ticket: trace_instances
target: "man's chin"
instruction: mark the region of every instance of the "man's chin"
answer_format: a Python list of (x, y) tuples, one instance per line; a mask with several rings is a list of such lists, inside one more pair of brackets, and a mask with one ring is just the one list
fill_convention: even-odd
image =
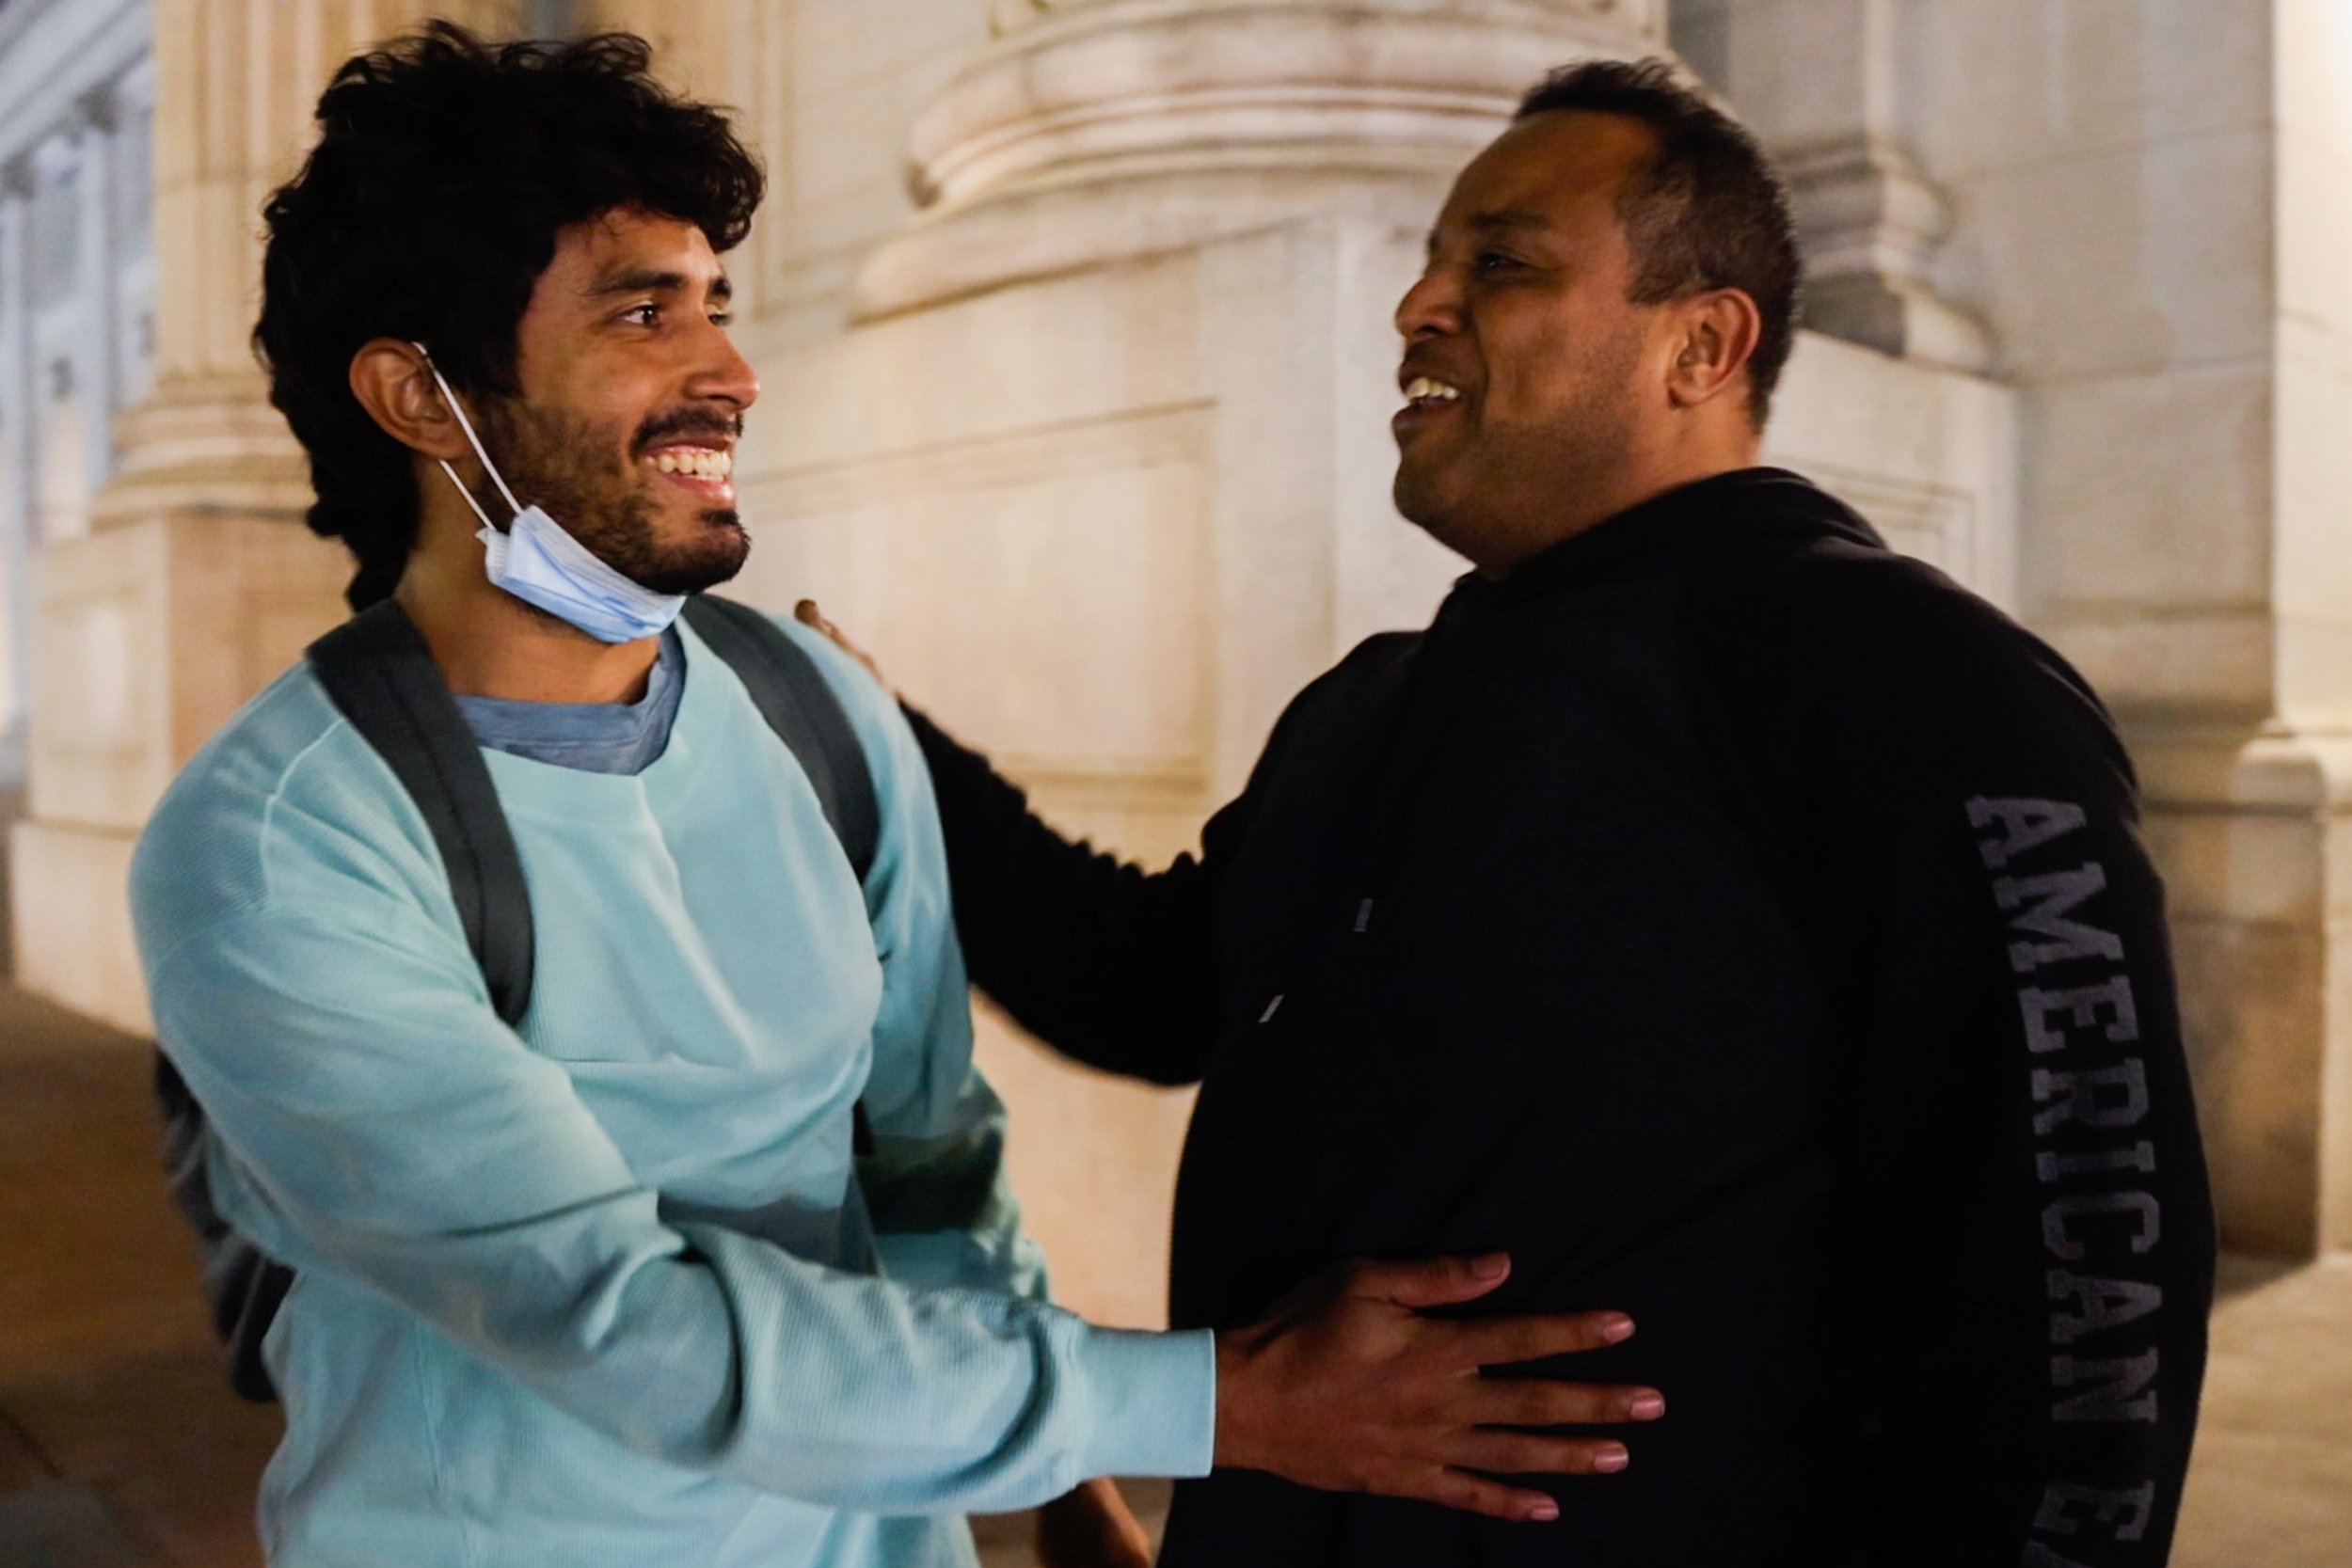
[(1429, 473), (1408, 463), (1401, 464), (1392, 482), (1391, 499), (1397, 512), (1407, 521), (1445, 542), (1445, 520), (1451, 511)]
[(750, 554), (751, 539), (732, 510), (702, 513), (703, 531), (695, 539), (666, 551), (657, 569), (636, 575), (640, 584), (655, 593), (669, 594), (696, 594), (723, 584), (739, 575)]
[(1454, 501), (1453, 498), (1439, 497), (1428, 488), (1408, 483), (1408, 475), (1401, 469), (1392, 489), (1392, 501), (1400, 515), (1443, 546), (1483, 569), (1481, 533), (1466, 520), (1476, 515), (1475, 512)]

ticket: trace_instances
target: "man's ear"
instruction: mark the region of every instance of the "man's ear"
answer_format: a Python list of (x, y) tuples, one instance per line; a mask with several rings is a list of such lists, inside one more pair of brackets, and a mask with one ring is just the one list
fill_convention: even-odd
[(351, 391), (376, 424), (394, 439), (426, 457), (454, 461), (469, 454), (469, 447), (421, 352), (415, 345), (397, 339), (380, 338), (369, 341), (357, 351), (348, 370)]
[(1740, 374), (1755, 352), (1761, 331), (1760, 311), (1745, 291), (1726, 287), (1704, 293), (1677, 303), (1675, 356), (1669, 368), (1667, 393), (1677, 408), (1694, 408), (1743, 385)]

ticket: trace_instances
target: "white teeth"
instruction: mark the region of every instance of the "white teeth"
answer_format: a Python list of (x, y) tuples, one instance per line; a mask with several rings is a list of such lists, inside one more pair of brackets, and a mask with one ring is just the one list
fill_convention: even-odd
[(1438, 401), (1448, 402), (1459, 400), (1459, 389), (1450, 385), (1426, 376), (1416, 376), (1405, 388), (1405, 394), (1409, 402)]
[(707, 449), (663, 449), (653, 454), (650, 460), (659, 472), (678, 473), (708, 480), (725, 479), (731, 475), (733, 461), (731, 452)]

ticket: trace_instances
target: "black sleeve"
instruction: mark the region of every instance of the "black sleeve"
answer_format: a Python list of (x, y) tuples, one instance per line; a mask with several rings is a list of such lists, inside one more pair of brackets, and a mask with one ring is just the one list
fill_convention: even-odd
[(1114, 1073), (1171, 1085), (1198, 1081), (1217, 1025), (1214, 923), (1220, 853), (1238, 832), (1244, 804), (1230, 805), (1203, 830), (1203, 857), (1184, 856), (1155, 875), (1057, 833), (1033, 812), (1022, 791), (912, 706), (905, 710), (929, 765), (942, 817), (958, 933), (975, 983), (1037, 1037), (1071, 1058)]
[(1994, 611), (1946, 586), (1917, 596), (1850, 657), (1878, 668), (1846, 679), (1865, 695), (1832, 717), (1816, 842), (1830, 864), (1832, 970), (1845, 1033), (1858, 1336), (1869, 1351), (1864, 1403), (1874, 1414), (1867, 1524), (1871, 1568), (2155, 1568), (2166, 1561), (2197, 1417), (2213, 1280), (2214, 1231), (2158, 878), (2141, 839), (2131, 766), (2096, 698), (2058, 657)]

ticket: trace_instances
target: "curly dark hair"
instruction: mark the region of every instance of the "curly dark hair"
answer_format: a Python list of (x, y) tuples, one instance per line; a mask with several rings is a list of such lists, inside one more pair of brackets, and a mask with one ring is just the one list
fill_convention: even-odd
[(1553, 71), (1524, 96), (1517, 119), (1566, 109), (1612, 114), (1636, 119), (1654, 132), (1659, 149), (1647, 169), (1629, 182), (1618, 202), (1636, 270), (1631, 302), (1654, 305), (1719, 287), (1739, 289), (1755, 302), (1761, 319), (1759, 338), (1749, 362), (1751, 420), (1760, 429), (1792, 343), (1799, 307), (1802, 265), (1786, 187), (1753, 134), (1681, 81), (1667, 61), (1591, 60)]
[(409, 451), (377, 426), (349, 389), (349, 365), (363, 343), (385, 337), (423, 341), (454, 387), (489, 397), (516, 396), (516, 332), (536, 279), (552, 261), (559, 230), (630, 205), (696, 225), (721, 253), (742, 241), (764, 191), (763, 172), (718, 108), (674, 96), (650, 76), (651, 48), (636, 36), (613, 33), (563, 42), (489, 43), (445, 21), (344, 62), (316, 105), (321, 138), (295, 177), (266, 201), (262, 307), (252, 343), (270, 379), (271, 397), (308, 453), (315, 497), (308, 526), (348, 546), (358, 566), (346, 596), (356, 610), (390, 594), (415, 546), (420, 511)]

